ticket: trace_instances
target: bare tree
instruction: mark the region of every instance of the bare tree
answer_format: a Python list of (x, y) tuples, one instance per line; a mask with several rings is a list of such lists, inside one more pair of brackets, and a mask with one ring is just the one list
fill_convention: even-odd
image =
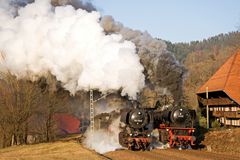
[(27, 80), (19, 80), (14, 76), (8, 72), (6, 73), (1, 73), (0, 96), (0, 115), (1, 113), (0, 125), (2, 129), (2, 133), (8, 131), (8, 134), (3, 134), (3, 139), (9, 139), (9, 136), (11, 136), (11, 144), (22, 144), (27, 142), (28, 124), (28, 120), (34, 112), (35, 108), (38, 106), (40, 99), (39, 97), (40, 93), (40, 89), (33, 83)]
[(50, 74), (48, 74), (47, 78), (44, 79), (48, 82), (44, 82), (45, 84), (46, 85), (42, 87), (42, 102), (40, 108), (39, 107), (40, 112), (43, 116), (43, 122), (42, 127), (44, 134), (44, 140), (48, 142), (54, 140), (57, 133), (55, 120), (54, 119), (54, 115), (55, 117), (56, 113), (68, 112), (68, 107), (67, 109), (66, 105), (69, 95), (69, 93), (63, 90), (62, 89), (60, 86), (59, 88), (55, 77)]
[(50, 75), (47, 79), (49, 80), (46, 83), (45, 87), (40, 87), (39, 82), (32, 82), (28, 80), (24, 79), (18, 79), (13, 75), (9, 73), (1, 73), (0, 76), (0, 143), (0, 147), (4, 147), (12, 145), (21, 144), (26, 144), (27, 142), (28, 135), (35, 136), (39, 138), (36, 142), (49, 141), (53, 141), (56, 135), (56, 127), (54, 117), (56, 113), (63, 112), (67, 112), (66, 102), (69, 97), (69, 93), (62, 89), (58, 89), (56, 83), (56, 79)]

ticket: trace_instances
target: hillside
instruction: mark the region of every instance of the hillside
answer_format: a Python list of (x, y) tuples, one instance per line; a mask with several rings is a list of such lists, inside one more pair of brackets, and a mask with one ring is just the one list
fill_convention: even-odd
[(197, 103), (196, 94), (197, 89), (207, 81), (216, 71), (231, 55), (235, 53), (236, 50), (240, 48), (240, 32), (233, 32), (226, 34), (221, 34), (202, 41), (193, 41), (189, 43), (178, 43), (174, 44), (170, 42), (166, 42), (168, 46), (167, 49), (174, 53), (177, 59), (185, 66), (187, 70), (186, 79), (184, 83), (184, 99), (187, 105), (193, 108), (197, 108), (198, 104)]

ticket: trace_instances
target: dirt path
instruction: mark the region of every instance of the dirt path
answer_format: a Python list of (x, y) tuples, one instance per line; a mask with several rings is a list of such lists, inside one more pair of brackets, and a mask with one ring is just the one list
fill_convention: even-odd
[(208, 152), (204, 151), (192, 150), (184, 150), (169, 149), (165, 150), (155, 150), (142, 152), (142, 151), (135, 152), (126, 150), (116, 151), (107, 153), (106, 156), (114, 160), (157, 160), (155, 159), (162, 160), (238, 160), (240, 159), (240, 155), (230, 155), (215, 153)]

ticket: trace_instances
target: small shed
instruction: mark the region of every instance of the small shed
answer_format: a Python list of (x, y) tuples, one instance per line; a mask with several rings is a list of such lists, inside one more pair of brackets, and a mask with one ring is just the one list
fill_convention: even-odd
[(58, 113), (54, 115), (54, 119), (56, 122), (57, 127), (59, 134), (59, 135), (63, 135), (74, 134), (80, 133), (80, 120), (72, 115), (67, 114), (63, 113)]
[[(198, 89), (197, 93), (199, 105), (202, 109), (208, 105), (209, 107), (210, 119), (218, 119), (222, 124), (232, 126), (240, 126), (240, 50), (239, 50), (225, 62), (209, 80), (202, 86)], [(205, 97), (208, 91), (208, 99)]]

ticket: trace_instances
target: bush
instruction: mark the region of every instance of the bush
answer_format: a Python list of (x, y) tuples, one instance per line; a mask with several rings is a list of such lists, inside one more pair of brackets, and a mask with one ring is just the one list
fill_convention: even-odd
[(199, 125), (204, 128), (207, 128), (207, 121), (205, 117), (201, 116), (199, 118)]
[(215, 121), (211, 122), (211, 127), (214, 128), (218, 128), (222, 125), (221, 124), (218, 120), (213, 120)]

